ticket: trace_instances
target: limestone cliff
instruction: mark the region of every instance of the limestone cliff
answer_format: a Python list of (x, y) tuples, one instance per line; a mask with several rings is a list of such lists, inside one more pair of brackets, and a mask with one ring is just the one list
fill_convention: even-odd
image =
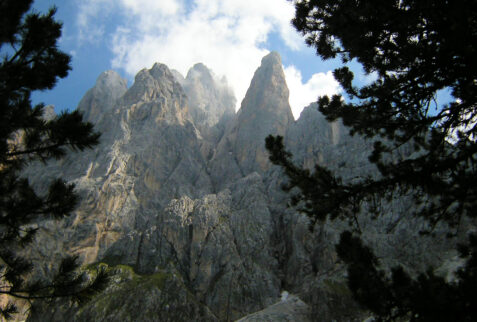
[[(215, 142), (220, 138), (220, 133), (210, 133), (219, 123), (232, 118), (235, 113), (235, 98), (231, 89), (228, 85), (226, 79), (220, 79), (211, 72), (205, 65), (198, 63), (189, 70), (182, 84), (190, 103), (190, 114), (195, 124), (201, 131), (202, 136), (208, 137)], [(222, 126), (222, 131), (225, 129)]]
[(219, 187), (223, 187), (227, 182), (223, 178), (231, 180), (240, 178), (254, 171), (264, 174), (271, 166), (264, 144), (266, 137), (271, 134), (285, 135), (289, 126), (294, 122), (294, 120), (288, 100), (289, 94), (285, 79), (280, 57), (276, 52), (272, 52), (263, 58), (260, 66), (255, 73), (245, 97), (235, 118), (217, 146), (217, 150), (211, 163), (211, 175), (215, 184)]
[(84, 113), (84, 119), (97, 124), (99, 118), (107, 111), (112, 109), (117, 99), (125, 93), (127, 89), (127, 81), (123, 79), (115, 72), (110, 70), (102, 73), (98, 78), (94, 87), (89, 90), (84, 96), (78, 105), (78, 109)]
[[(55, 260), (65, 253), (79, 254), (85, 265), (106, 264), (120, 273), (116, 283), (84, 308), (67, 308), (61, 303), (54, 307), (39, 309), (32, 320), (59, 319), (76, 321), (93, 320), (113, 321), (133, 319), (127, 309), (115, 311), (116, 306), (128, 308), (141, 304), (142, 310), (133, 318), (144, 321), (158, 319), (181, 321), (189, 320), (226, 321), (238, 319), (255, 312), (243, 320), (271, 319), (334, 320), (356, 320), (362, 317), (344, 282), (344, 271), (336, 256), (334, 246), (341, 230), (348, 227), (345, 221), (316, 225), (314, 232), (310, 232), (308, 218), (286, 206), (288, 196), (279, 189), (285, 179), (278, 168), (270, 165), (263, 141), (270, 134), (281, 134), (298, 163), (310, 168), (316, 162), (329, 166), (348, 179), (357, 173), (375, 173), (367, 159), (372, 142), (350, 136), (340, 123), (329, 124), (313, 105), (305, 109), (298, 121), (294, 121), (288, 101), (288, 91), (279, 55), (271, 53), (263, 58), (237, 114), (233, 112), (234, 98), (227, 86), (202, 64), (194, 65), (185, 78), (159, 63), (138, 73), (131, 87), (114, 72), (105, 72), (77, 106), (102, 134), (100, 145), (90, 152), (69, 154), (64, 160), (47, 164), (33, 164), (26, 172), (38, 189), (43, 189), (50, 178), (61, 176), (76, 184), (82, 202), (72, 217), (60, 222), (43, 222), (30, 256), (46, 263), (37, 273), (48, 274)], [(400, 262), (418, 270), (433, 261), (432, 253), (449, 249), (444, 240), (425, 240), (425, 251), (408, 243), (417, 240), (420, 221), (407, 219), (410, 201), (404, 198), (382, 205), (384, 216), (375, 221), (363, 214), (359, 214), (359, 222), (368, 242), (374, 246), (383, 262), (391, 265), (397, 256)], [(279, 301), (284, 291), (295, 294), (285, 301)], [(418, 263), (413, 260), (418, 257), (423, 259)]]

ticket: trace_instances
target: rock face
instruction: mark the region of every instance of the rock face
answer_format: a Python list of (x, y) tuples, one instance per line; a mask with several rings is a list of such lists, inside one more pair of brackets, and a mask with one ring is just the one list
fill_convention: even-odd
[(268, 160), (268, 154), (264, 152), (264, 141), (266, 137), (271, 134), (278, 135), (285, 135), (288, 128), (294, 120), (288, 101), (289, 93), (286, 84), (280, 58), (277, 53), (272, 53), (262, 58), (262, 64), (255, 73), (250, 86), (243, 101), (236, 120), (232, 126), (230, 131), (225, 138), (219, 145), (219, 153), (222, 147), (229, 151), (228, 145), (232, 145), (232, 152), (242, 173), (248, 173), (254, 171), (264, 172), (270, 168), (270, 164)]
[[(77, 106), (102, 134), (100, 145), (91, 151), (70, 154), (63, 160), (45, 165), (34, 164), (25, 172), (40, 190), (50, 179), (59, 176), (75, 183), (82, 201), (74, 216), (61, 222), (45, 222), (30, 256), (35, 259), (50, 258), (39, 272), (47, 275), (58, 257), (65, 253), (78, 254), (86, 266), (104, 263), (112, 267), (123, 267), (116, 282), (93, 302), (81, 308), (66, 308), (60, 303), (54, 308), (34, 310), (30, 320), (145, 320), (184, 321), (189, 320), (228, 321), (245, 317), (244, 321), (261, 320), (305, 321), (309, 320), (357, 320), (362, 317), (344, 282), (343, 268), (337, 260), (334, 247), (340, 232), (348, 225), (339, 221), (317, 225), (313, 233), (308, 229), (309, 219), (286, 206), (288, 196), (281, 191), (280, 184), (285, 180), (279, 168), (270, 165), (263, 141), (268, 134), (282, 135), (298, 164), (309, 167), (318, 162), (329, 166), (347, 179), (362, 172), (371, 173), (376, 170), (367, 161), (372, 142), (348, 136), (347, 131), (340, 123), (328, 124), (313, 104), (306, 108), (298, 121), (294, 121), (288, 101), (288, 92), (279, 55), (272, 53), (263, 58), (237, 114), (232, 110), (236, 102), (227, 86), (202, 64), (194, 65), (185, 78), (161, 63), (140, 71), (131, 87), (114, 72), (105, 72)], [(367, 241), (375, 246), (384, 263), (393, 264), (392, 259), (398, 255), (400, 262), (419, 269), (433, 261), (432, 252), (447, 249), (444, 241), (426, 240), (426, 251), (407, 246), (408, 242), (418, 238), (418, 221), (403, 220), (411, 204), (403, 198), (383, 206), (383, 217), (374, 222), (363, 214), (359, 219)], [(277, 303), (283, 290), (292, 293), (288, 300)], [(133, 318), (127, 313), (137, 306), (143, 307)], [(417, 265), (414, 258), (423, 258)]]
[(98, 78), (94, 87), (87, 92), (78, 105), (78, 109), (84, 112), (84, 119), (92, 122), (96, 122), (98, 118), (107, 111), (111, 110), (114, 106), (115, 101), (125, 93), (127, 89), (127, 81), (121, 78), (120, 75), (113, 71), (104, 71)]
[(181, 83), (190, 102), (190, 113), (195, 125), (201, 130), (201, 135), (213, 140), (218, 141), (223, 133), (224, 127), (222, 124), (221, 132), (213, 133), (213, 131), (219, 124), (231, 119), (235, 114), (235, 98), (225, 79), (218, 79), (205, 65), (198, 63), (191, 68), (187, 74), (186, 78)]
[(51, 311), (44, 307), (33, 307), (35, 313), (29, 317), (29, 321), (65, 321), (65, 316), (70, 321), (78, 322), (83, 321), (171, 321), (218, 321), (214, 314), (195, 299), (194, 295), (187, 291), (183, 281), (175, 272), (162, 270), (153, 274), (145, 275), (136, 274), (131, 267), (120, 265), (111, 267), (102, 263), (97, 265), (90, 265), (85, 269), (93, 273), (99, 266), (114, 274), (114, 278), (106, 290), (91, 301), (79, 307), (70, 307), (60, 300), (56, 300), (56, 307), (61, 309)]
[(308, 305), (301, 300), (295, 296), (290, 296), (260, 311), (246, 316), (237, 321), (238, 322), (267, 321), (268, 322), (295, 322), (305, 322), (310, 321), (310, 314), (309, 310)]
[(280, 57), (277, 53), (273, 52), (263, 58), (261, 65), (254, 74), (252, 81), (236, 117), (219, 143), (211, 164), (211, 174), (214, 184), (220, 188), (225, 186), (228, 180), (238, 179), (254, 171), (263, 174), (272, 167), (268, 159), (268, 155), (264, 146), (265, 138), (269, 135), (285, 135), (287, 130), (294, 120), (288, 100), (289, 94), (286, 84)]

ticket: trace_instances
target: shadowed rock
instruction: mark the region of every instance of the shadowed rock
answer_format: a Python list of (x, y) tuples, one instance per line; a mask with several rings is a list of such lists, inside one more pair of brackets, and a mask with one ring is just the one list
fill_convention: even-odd
[(112, 109), (117, 101), (127, 90), (127, 81), (114, 71), (109, 70), (102, 73), (100, 75), (97, 79), (95, 86), (88, 91), (81, 100), (77, 108), (84, 113), (84, 119), (93, 123), (97, 123), (100, 117), (101, 117), (108, 111)]
[(255, 73), (248, 90), (235, 119), (218, 145), (217, 152), (212, 163), (212, 175), (216, 184), (221, 186), (228, 180), (242, 177), (254, 171), (265, 173), (271, 166), (264, 144), (266, 138), (269, 134), (286, 136), (287, 129), (294, 121), (288, 100), (289, 94), (285, 79), (280, 57), (277, 52), (272, 52), (263, 58), (260, 66)]

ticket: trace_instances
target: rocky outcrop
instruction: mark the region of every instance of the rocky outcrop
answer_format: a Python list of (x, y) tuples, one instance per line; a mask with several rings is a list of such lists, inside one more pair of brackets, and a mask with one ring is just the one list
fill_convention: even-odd
[(94, 300), (79, 306), (71, 306), (63, 299), (56, 300), (56, 305), (47, 306), (42, 303), (35, 304), (32, 309), (34, 313), (29, 320), (34, 321), (42, 321), (61, 322), (66, 320), (78, 322), (97, 321), (202, 321), (218, 321), (214, 314), (197, 301), (193, 294), (188, 291), (180, 275), (171, 268), (146, 275), (137, 274), (131, 267), (124, 265), (110, 266), (102, 264), (90, 265), (85, 269), (93, 276), (98, 268), (104, 269), (114, 276), (113, 280), (105, 291), (97, 296)]
[(127, 81), (114, 71), (110, 70), (102, 73), (100, 75), (97, 79), (95, 86), (89, 90), (86, 93), (78, 105), (78, 110), (83, 112), (84, 119), (93, 123), (97, 123), (100, 117), (113, 108), (118, 98), (119, 98), (127, 91)]
[(277, 263), (271, 252), (272, 218), (268, 209), (266, 193), (260, 177), (255, 173), (244, 178), (228, 189), (217, 194), (207, 195), (200, 199), (193, 200), (186, 196), (172, 201), (163, 211), (158, 213), (155, 219), (149, 222), (149, 228), (132, 232), (120, 240), (105, 253), (102, 260), (111, 264), (123, 263), (133, 266), (140, 272), (149, 273), (158, 267), (165, 267), (172, 260), (188, 285), (200, 301), (204, 303), (221, 319), (235, 319), (251, 311), (257, 310), (272, 303), (280, 291), (280, 282), (274, 273), (277, 269)]
[[(102, 133), (100, 145), (93, 150), (82, 153), (73, 153), (59, 162), (51, 162), (45, 167), (41, 164), (31, 165), (26, 173), (40, 190), (44, 190), (50, 179), (60, 176), (74, 182), (83, 201), (76, 213), (65, 234), (69, 236), (68, 245), (69, 251), (81, 255), (86, 263), (98, 260), (106, 250), (118, 240), (133, 230), (145, 228), (155, 213), (166, 206), (171, 199), (186, 195), (193, 197), (204, 195), (212, 190), (198, 141), (199, 135), (188, 114), (187, 96), (165, 65), (155, 64), (152, 69), (139, 72), (132, 87), (112, 103), (99, 112), (96, 127)], [(100, 98), (91, 100), (83, 99), (81, 107), (85, 114), (91, 114)], [(101, 76), (96, 86), (88, 92), (87, 97), (100, 92), (104, 82), (100, 80), (111, 74), (106, 73)], [(60, 240), (64, 239), (60, 236), (56, 236)]]
[(149, 70), (144, 68), (136, 75), (134, 83), (128, 91), (123, 96), (120, 103), (128, 112), (126, 116), (130, 124), (134, 125), (149, 121), (157, 123), (163, 121), (169, 124), (177, 124), (184, 125), (189, 119), (187, 99), (181, 86), (175, 79), (166, 65), (157, 63)]
[(235, 114), (235, 98), (225, 79), (218, 79), (205, 65), (198, 63), (189, 70), (186, 77), (183, 82), (182, 85), (190, 103), (190, 107), (189, 111), (194, 123), (201, 133), (203, 137), (216, 144), (223, 134), (227, 121), (231, 120)]
[(318, 110), (317, 104), (313, 103), (303, 109), (299, 119), (289, 127), (285, 140), (285, 144), (293, 154), (296, 163), (311, 170), (316, 163), (328, 167), (332, 170), (338, 172), (340, 176), (345, 178), (362, 177), (368, 174), (374, 174), (378, 172), (376, 167), (369, 162), (368, 158), (373, 146), (373, 140), (365, 140), (358, 135), (352, 136), (348, 134), (349, 130), (339, 120), (331, 123), (326, 120), (325, 118)]
[(278, 302), (260, 311), (246, 316), (238, 320), (237, 322), (250, 322), (254, 321), (259, 322), (306, 322), (310, 321), (310, 314), (308, 305), (302, 301), (296, 296), (287, 296), (283, 298)]
[(217, 146), (217, 150), (210, 164), (212, 178), (217, 187), (224, 187), (228, 180), (232, 181), (240, 178), (254, 171), (264, 175), (271, 167), (264, 144), (266, 137), (271, 134), (284, 136), (288, 128), (294, 121), (288, 100), (289, 93), (286, 84), (280, 57), (275, 51), (263, 58), (260, 66), (254, 74), (249, 88), (238, 112), (234, 120)]
[[(82, 202), (72, 217), (60, 222), (45, 221), (29, 256), (36, 259), (50, 258), (40, 271), (47, 275), (56, 261), (63, 253), (79, 254), (85, 265), (103, 263), (113, 267), (128, 265), (133, 272), (125, 275), (120, 269), (117, 282), (84, 308), (59, 309), (51, 314), (43, 310), (31, 319), (94, 320), (177, 320), (234, 320), (255, 312), (243, 320), (335, 320), (349, 321), (362, 318), (359, 307), (354, 303), (344, 281), (344, 267), (339, 263), (334, 248), (341, 231), (349, 228), (348, 223), (339, 220), (316, 224), (312, 233), (307, 217), (286, 206), (289, 197), (279, 188), (285, 179), (280, 169), (271, 165), (264, 144), (265, 137), (271, 134), (284, 136), (287, 148), (292, 152), (297, 163), (311, 169), (316, 162), (330, 167), (348, 181), (357, 175), (375, 174), (376, 170), (367, 160), (372, 142), (350, 136), (339, 122), (329, 124), (313, 105), (306, 107), (298, 121), (294, 122), (288, 101), (288, 92), (279, 55), (272, 53), (263, 58), (237, 114), (233, 113), (234, 99), (227, 86), (202, 64), (195, 65), (185, 78), (161, 63), (140, 71), (129, 89), (121, 78), (113, 72), (102, 73), (95, 86), (85, 96), (78, 107), (102, 134), (100, 145), (91, 151), (70, 154), (63, 160), (45, 165), (32, 165), (26, 172), (39, 190), (44, 189), (49, 179), (60, 176), (76, 184)], [(400, 198), (380, 205), (383, 215), (374, 221), (364, 211), (357, 216), (365, 241), (372, 245), (385, 266), (401, 263), (419, 269), (436, 260), (432, 253), (439, 252), (450, 258), (455, 255), (444, 253), (450, 247), (444, 240), (420, 239), (427, 247), (417, 247), (418, 231), (424, 222), (408, 218), (412, 204), (407, 198)], [(296, 295), (277, 303), (284, 290)], [(142, 310), (132, 317), (129, 312), (140, 303)]]
[(207, 162), (213, 157), (218, 143), (224, 135), (227, 128), (235, 116), (235, 98), (232, 91), (229, 87), (225, 78), (220, 79), (204, 65), (199, 63), (190, 68), (185, 79), (178, 71), (173, 71), (173, 75), (183, 88), (188, 98), (189, 106), (189, 113), (194, 124), (199, 131), (200, 145), (200, 149), (203, 157)]

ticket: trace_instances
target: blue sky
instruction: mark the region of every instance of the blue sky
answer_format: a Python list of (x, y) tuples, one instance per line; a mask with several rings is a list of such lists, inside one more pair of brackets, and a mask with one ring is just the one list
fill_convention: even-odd
[[(315, 53), (314, 49), (306, 46), (303, 39), (291, 25), (290, 21), (294, 14), (293, 2), (285, 0), (62, 0), (34, 0), (33, 11), (44, 12), (54, 5), (58, 8), (56, 19), (63, 22), (63, 33), (59, 44), (61, 49), (72, 56), (72, 70), (67, 78), (60, 80), (52, 91), (34, 93), (32, 98), (34, 103), (54, 104), (56, 111), (75, 108), (86, 91), (93, 86), (99, 74), (111, 68), (127, 79), (130, 87), (136, 73), (143, 68), (151, 68), (155, 62), (163, 63), (185, 75), (190, 67), (199, 62), (205, 63), (218, 77), (225, 76), (236, 95), (238, 109), (261, 58), (272, 50), (280, 53), (290, 94), (290, 104), (296, 119), (304, 107), (324, 94), (330, 95), (339, 92), (339, 87), (332, 75), (332, 70), (341, 65), (339, 60), (322, 61)], [(369, 80), (357, 63), (350, 66), (355, 73), (356, 84), (361, 85)], [(447, 102), (451, 99), (448, 92), (443, 91), (437, 95), (439, 103)]]
[(151, 68), (155, 61), (163, 63), (185, 75), (188, 69), (198, 62), (205, 63), (218, 77), (225, 76), (236, 94), (238, 108), (253, 75), (262, 57), (272, 50), (278, 51), (281, 56), (290, 92), (290, 102), (296, 118), (304, 106), (313, 101), (320, 95), (336, 93), (339, 89), (330, 72), (340, 64), (335, 61), (322, 62), (315, 54), (315, 50), (305, 45), (303, 39), (291, 26), (290, 21), (294, 14), (293, 4), (284, 0), (93, 0), (36, 0), (33, 5), (34, 11), (45, 12), (54, 4), (58, 9), (56, 18), (63, 22), (63, 33), (59, 47), (72, 56), (72, 70), (67, 78), (59, 81), (57, 86), (51, 91), (34, 93), (32, 101), (55, 105), (57, 111), (75, 108), (86, 91), (93, 86), (98, 75), (104, 70), (113, 69), (128, 80), (130, 86), (136, 73), (143, 68)]

